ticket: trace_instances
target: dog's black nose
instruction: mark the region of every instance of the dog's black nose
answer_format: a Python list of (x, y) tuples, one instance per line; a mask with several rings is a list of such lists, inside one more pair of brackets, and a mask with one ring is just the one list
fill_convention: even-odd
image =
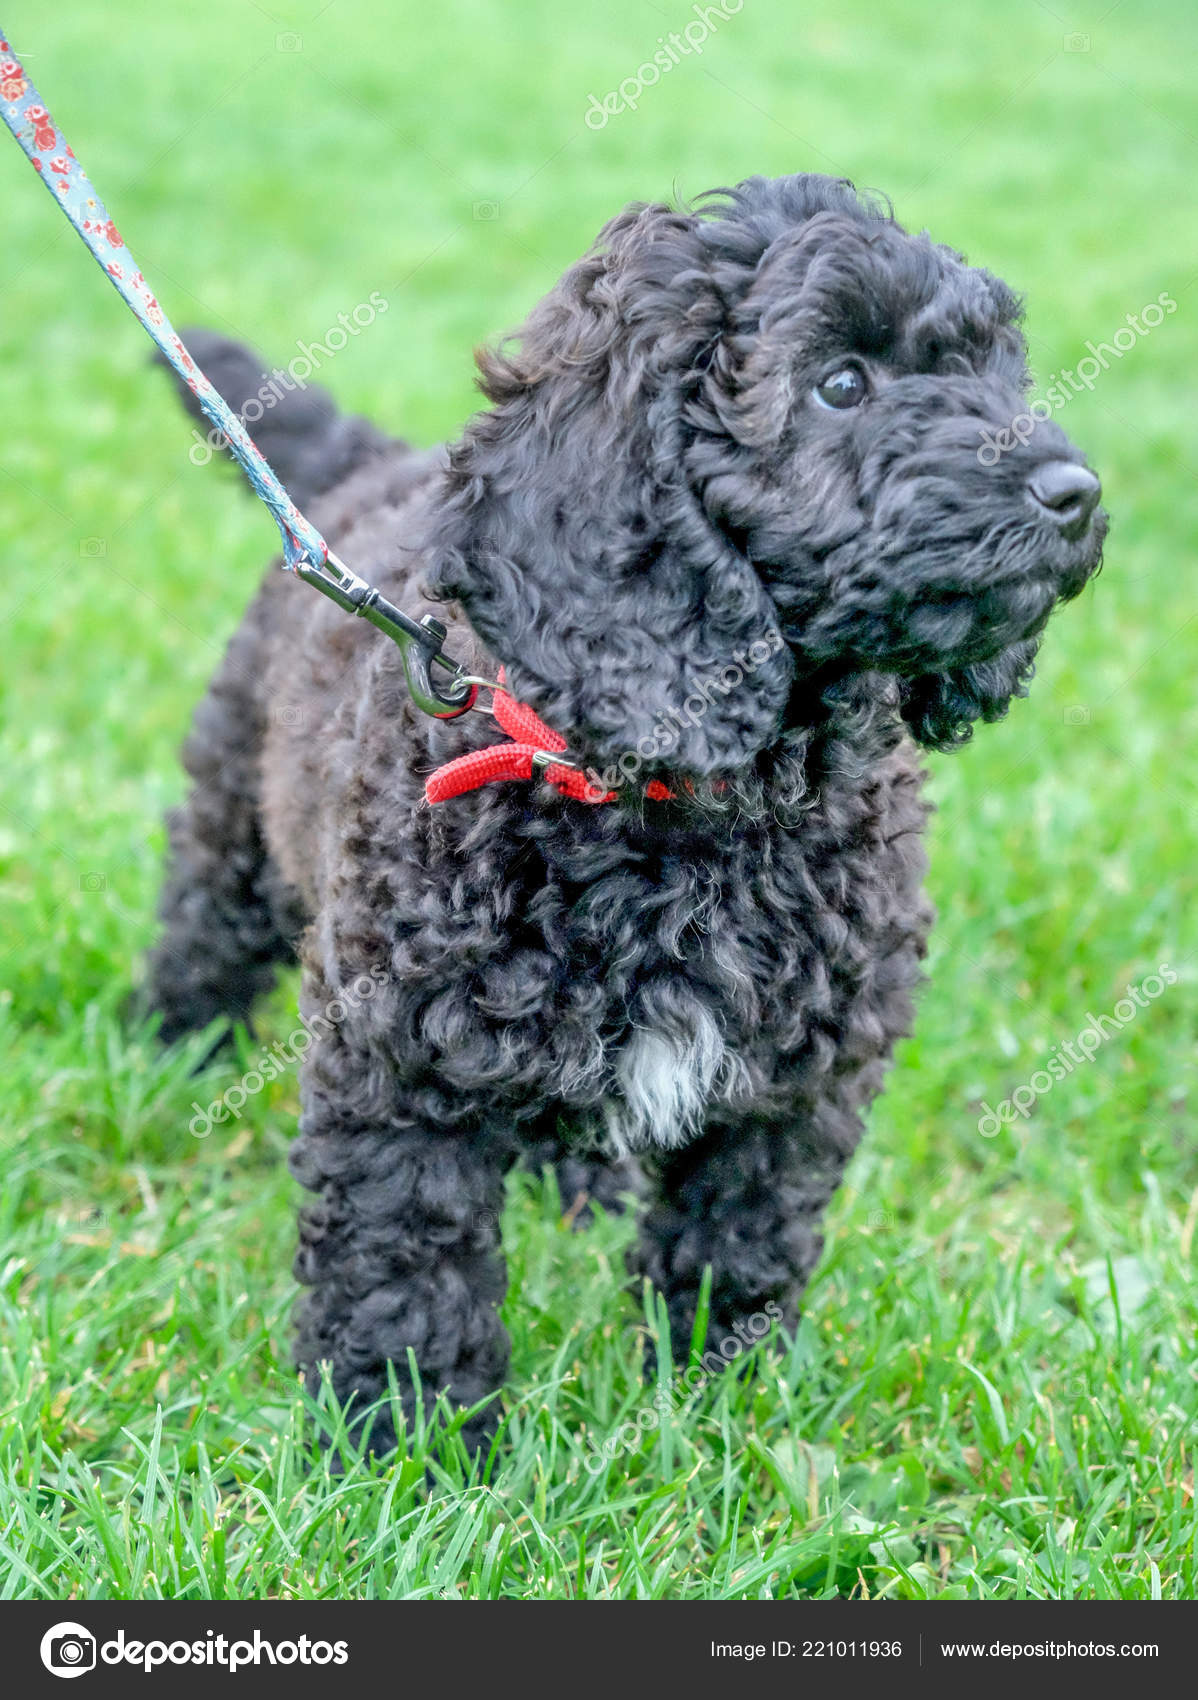
[(1084, 466), (1066, 460), (1052, 460), (1037, 467), (1029, 478), (1027, 488), (1036, 503), (1047, 512), (1069, 540), (1076, 540), (1084, 535), (1101, 494), (1101, 485), (1097, 476)]

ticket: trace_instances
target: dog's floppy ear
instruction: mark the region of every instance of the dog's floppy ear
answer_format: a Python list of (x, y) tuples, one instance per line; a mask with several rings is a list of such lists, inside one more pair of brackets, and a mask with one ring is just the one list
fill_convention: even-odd
[(485, 644), (506, 665), (509, 687), (601, 770), (623, 760), (624, 772), (670, 768), (701, 776), (743, 765), (772, 740), (780, 725), (793, 668), (769, 598), (750, 564), (708, 518), (699, 496), (703, 448), (690, 410), (724, 325), (724, 307), (706, 264), (698, 219), (660, 205), (632, 206), (607, 226), (594, 247), (535, 309), (514, 344), (480, 356), (482, 387), (495, 407), (475, 418), (451, 453), (447, 492), (429, 535), (432, 594), (459, 600)]
[(916, 740), (927, 747), (944, 750), (958, 747), (971, 739), (974, 721), (991, 723), (1004, 717), (1013, 698), (1026, 696), (1040, 640), (1037, 636), (1009, 646), (993, 658), (948, 671), (923, 675), (904, 685), (901, 713)]

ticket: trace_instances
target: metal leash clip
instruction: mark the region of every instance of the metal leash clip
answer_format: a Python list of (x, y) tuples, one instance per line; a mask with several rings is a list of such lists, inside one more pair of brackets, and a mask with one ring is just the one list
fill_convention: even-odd
[(578, 770), (580, 765), (577, 761), (563, 754), (542, 750), (537, 750), (532, 754), (531, 763), (533, 769), (554, 766)]
[[(341, 608), (363, 618), (392, 639), (400, 649), (407, 686), (415, 705), (428, 715), (445, 719), (454, 718), (473, 708), (481, 682), (464, 673), (460, 667), (440, 651), (447, 634), (445, 626), (429, 614), (418, 622), (406, 615), (330, 551), (320, 567), (307, 562), (296, 563), (296, 575), (317, 588)], [(452, 675), (445, 684), (435, 683), (431, 675), (435, 665)]]

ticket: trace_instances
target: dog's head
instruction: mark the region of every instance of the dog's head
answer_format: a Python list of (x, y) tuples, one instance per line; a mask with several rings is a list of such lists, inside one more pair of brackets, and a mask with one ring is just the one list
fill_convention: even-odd
[(1097, 480), (1055, 423), (1011, 436), (1029, 384), (1017, 297), (999, 280), (863, 202), (846, 182), (800, 176), (748, 182), (686, 214), (658, 206), (628, 208), (532, 314), (514, 346), (482, 356), (483, 386), (495, 408), (476, 418), (452, 453), (448, 493), (431, 540), (436, 593), (459, 599), (482, 638), (507, 667), (510, 685), (593, 764), (709, 776), (743, 767), (780, 735), (813, 684), (860, 670), (898, 675), (901, 712), (920, 741), (938, 748), (963, 741), (975, 719), (995, 720), (1024, 688), (1040, 635), (1055, 602), (1075, 596), (1098, 566), (1105, 527)]

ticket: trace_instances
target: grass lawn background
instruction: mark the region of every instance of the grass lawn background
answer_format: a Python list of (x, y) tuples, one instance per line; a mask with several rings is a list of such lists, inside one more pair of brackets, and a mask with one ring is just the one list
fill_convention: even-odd
[[(0, 1595), (37, 1597), (524, 1596), (1193, 1597), (1196, 1421), (1195, 857), (1198, 240), (1193, 8), (1181, 0), (1057, 14), (1042, 6), (749, 0), (703, 46), (596, 133), (583, 114), (693, 15), (676, 0), (568, 12), (543, 0), (244, 5), (5, 1), (4, 23), (175, 323), (224, 326), (282, 364), (378, 290), (389, 308), (320, 373), (344, 404), (425, 443), (453, 434), (473, 406), (471, 347), (513, 325), (624, 202), (689, 194), (754, 173), (825, 170), (889, 192), (899, 213), (1027, 290), (1032, 358), (1043, 383), (1167, 290), (1178, 308), (1057, 416), (1101, 470), (1113, 519), (1104, 575), (1052, 625), (1032, 697), (961, 756), (935, 759), (931, 890), (941, 912), (921, 1014), (829, 1221), (828, 1244), (794, 1348), (761, 1353), (750, 1378), (709, 1384), (691, 1407), (591, 1474), (589, 1445), (644, 1408), (637, 1299), (622, 1290), (623, 1222), (571, 1235), (550, 1188), (516, 1182), (507, 1218), (513, 1353), (503, 1449), (482, 1485), (449, 1467), (427, 1492), (422, 1440), (390, 1471), (308, 1469), (312, 1428), (286, 1357), (294, 1195), (282, 1163), (297, 1104), (294, 1079), (279, 1081), (206, 1143), (188, 1136), (188, 1117), (246, 1069), (251, 1048), (190, 1078), (195, 1051), (163, 1056), (118, 1016), (152, 931), (164, 811), (182, 790), (176, 752), (190, 712), (275, 543), (272, 524), (221, 469), (188, 463), (189, 436), (143, 336), (10, 143), (0, 141), (0, 568)], [(1163, 962), (1179, 977), (1018, 1126), (984, 1140), (977, 1119)], [(268, 1043), (293, 1027), (294, 979), (281, 986), (261, 1025)]]

